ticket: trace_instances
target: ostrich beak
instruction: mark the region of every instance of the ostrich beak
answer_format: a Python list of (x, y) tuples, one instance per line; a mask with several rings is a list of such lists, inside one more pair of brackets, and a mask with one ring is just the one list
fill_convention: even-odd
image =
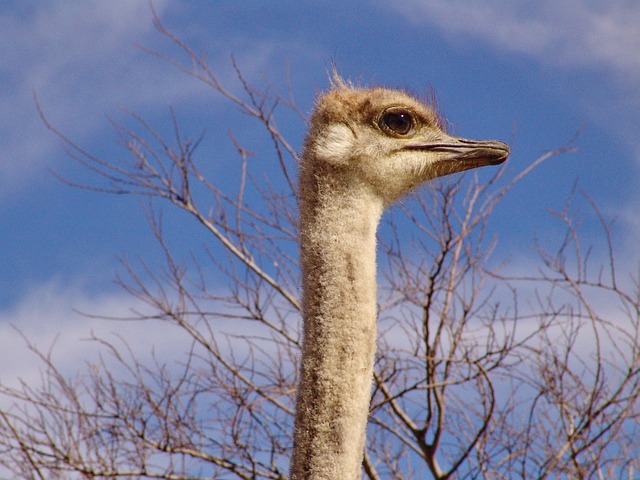
[(498, 141), (479, 141), (453, 137), (449, 137), (444, 141), (439, 141), (420, 144), (411, 144), (406, 146), (407, 149), (437, 152), (450, 153), (438, 160), (438, 164), (449, 164), (456, 170), (465, 170), (478, 167), (502, 164), (507, 158), (510, 151), (509, 147), (505, 143)]

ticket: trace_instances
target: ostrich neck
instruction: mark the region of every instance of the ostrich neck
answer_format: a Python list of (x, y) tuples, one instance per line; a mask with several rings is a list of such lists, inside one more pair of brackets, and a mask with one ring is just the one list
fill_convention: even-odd
[(300, 233), (303, 288), (304, 339), (299, 384), (291, 478), (297, 480), (351, 480), (360, 479), (371, 388), (376, 336), (376, 230), (382, 211), (382, 203), (366, 186), (324, 177), (316, 173), (305, 176), (301, 176), (300, 216)]

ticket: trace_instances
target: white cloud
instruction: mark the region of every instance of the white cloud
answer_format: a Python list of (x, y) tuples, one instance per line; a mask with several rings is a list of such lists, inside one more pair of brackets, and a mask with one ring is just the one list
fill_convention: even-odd
[[(180, 102), (202, 96), (208, 90), (205, 86), (159, 59), (135, 47), (140, 46), (176, 54), (169, 41), (155, 30), (147, 0), (38, 3), (36, 7), (7, 9), (0, 14), (0, 47), (7, 70), (0, 69), (0, 111), (9, 113), (0, 117), (0, 137), (4, 140), (0, 150), (0, 176), (4, 181), (0, 195), (19, 188), (62, 153), (59, 143), (53, 134), (47, 132), (37, 114), (32, 95), (35, 91), (46, 114), (55, 126), (81, 143), (103, 129), (112, 132), (104, 117), (113, 113), (119, 105), (145, 114), (146, 109), (165, 109)], [(160, 18), (181, 38), (187, 34), (197, 51), (200, 43), (208, 44), (212, 32), (203, 30), (199, 24), (189, 25), (191, 11), (188, 7), (163, 0), (154, 0), (153, 5)], [(237, 53), (244, 72), (249, 81), (259, 74), (277, 50), (277, 46), (265, 41), (239, 45), (236, 37), (225, 40), (224, 48), (243, 47)], [(228, 55), (235, 52), (223, 50), (219, 56), (208, 59), (225, 84), (234, 74)]]
[[(159, 36), (155, 31), (147, 0), (132, 1), (43, 3), (30, 9), (5, 10), (0, 17), (0, 45), (6, 70), (0, 72), (3, 87), (0, 93), (0, 111), (6, 112), (0, 120), (0, 134), (3, 140), (0, 156), (0, 176), (4, 181), (3, 194), (10, 188), (15, 189), (51, 162), (51, 157), (60, 152), (59, 143), (54, 136), (46, 131), (38, 116), (32, 96), (33, 92), (37, 94), (46, 112), (57, 126), (79, 138), (104, 125), (105, 115), (120, 104), (136, 108), (149, 105), (170, 105), (170, 100), (194, 90), (195, 82), (187, 85), (185, 76), (136, 48), (136, 44), (152, 46)], [(168, 11), (168, 2), (162, 0), (153, 2), (158, 14)]]
[(526, 54), (545, 63), (566, 66), (577, 66), (609, 69), (619, 74), (632, 75), (635, 82), (640, 76), (640, 28), (640, 3), (625, 1), (603, 2), (585, 2), (581, 0), (545, 0), (527, 3), (493, 0), (478, 2), (467, 0), (415, 0), (407, 2), (394, 2), (391, 7), (408, 18), (411, 22), (432, 24), (451, 34), (467, 34), (481, 39), (503, 50)]
[(51, 352), (56, 366), (65, 374), (73, 375), (86, 369), (89, 362), (95, 362), (105, 350), (94, 342), (88, 340), (92, 335), (121, 346), (122, 338), (142, 360), (152, 352), (168, 362), (187, 351), (188, 345), (184, 335), (176, 335), (171, 326), (149, 321), (121, 321), (92, 318), (77, 312), (116, 318), (132, 317), (133, 310), (140, 312), (148, 311), (147, 307), (123, 292), (92, 295), (87, 293), (80, 282), (68, 284), (53, 280), (47, 283), (36, 286), (26, 293), (14, 307), (0, 312), (0, 381), (5, 385), (16, 386), (18, 378), (33, 386), (38, 386), (44, 365), (28, 347), (27, 342), (43, 353)]
[[(56, 114), (69, 115), (72, 110), (83, 111), (89, 98), (100, 104), (100, 91), (86, 78), (89, 65), (109, 60), (110, 67), (102, 70), (104, 77), (108, 77), (118, 63), (122, 62), (122, 48), (132, 42), (139, 30), (134, 24), (133, 18), (142, 18), (140, 10), (144, 2), (111, 2), (93, 3), (89, 9), (83, 4), (63, 2), (42, 5), (31, 13), (5, 11), (0, 20), (0, 47), (3, 52), (3, 63), (10, 69), (4, 72), (3, 87), (0, 97), (0, 110), (9, 113), (1, 118), (0, 125), (3, 141), (0, 169), (5, 185), (11, 185), (31, 174), (55, 142), (51, 135), (45, 135), (31, 98), (34, 91), (42, 96), (47, 106), (56, 105)], [(80, 126), (86, 129), (86, 122)]]

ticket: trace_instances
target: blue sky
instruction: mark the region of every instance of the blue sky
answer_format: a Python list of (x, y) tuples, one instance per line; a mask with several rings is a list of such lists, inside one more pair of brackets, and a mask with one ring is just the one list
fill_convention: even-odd
[[(308, 113), (316, 93), (327, 87), (327, 68), (335, 62), (344, 76), (361, 83), (403, 87), (420, 94), (433, 89), (454, 134), (470, 138), (505, 140), (513, 147), (508, 166), (513, 175), (545, 152), (560, 146), (581, 131), (574, 143), (578, 152), (550, 159), (510, 193), (496, 213), (494, 225), (501, 251), (524, 265), (532, 256), (533, 235), (552, 238), (562, 230), (546, 209), (560, 209), (576, 180), (615, 224), (615, 243), (624, 267), (637, 272), (637, 238), (640, 233), (640, 145), (640, 4), (635, 1), (542, 0), (535, 2), (447, 0), (320, 2), (177, 2), (155, 0), (154, 5), (164, 24), (198, 51), (207, 52), (210, 65), (229, 88), (237, 91), (230, 58), (233, 54), (250, 82), (259, 83), (267, 77), (275, 87), (284, 90), (287, 68), (299, 107)], [(153, 263), (155, 246), (138, 199), (103, 195), (67, 187), (50, 175), (52, 169), (78, 181), (92, 179), (68, 159), (57, 138), (44, 128), (34, 105), (34, 92), (51, 122), (91, 152), (116, 160), (121, 152), (109, 119), (125, 119), (119, 106), (141, 113), (162, 131), (170, 131), (170, 107), (191, 137), (206, 133), (199, 153), (222, 174), (234, 152), (227, 135), (229, 131), (255, 152), (267, 151), (242, 117), (205, 87), (137, 46), (173, 53), (173, 47), (154, 29), (147, 0), (35, 2), (9, 1), (0, 2), (0, 46), (3, 54), (0, 66), (0, 180), (0, 378), (33, 375), (24, 343), (10, 325), (15, 325), (40, 347), (47, 348), (57, 338), (58, 359), (71, 367), (90, 350), (83, 337), (117, 328), (76, 314), (76, 310), (115, 315), (124, 314), (136, 304), (113, 283), (120, 267), (116, 256), (143, 256)], [(139, 338), (143, 345), (171, 345), (165, 334), (131, 326), (130, 338)], [(303, 122), (285, 118), (281, 126), (295, 146), (300, 147), (304, 132)], [(584, 236), (598, 242), (594, 217), (582, 202)]]

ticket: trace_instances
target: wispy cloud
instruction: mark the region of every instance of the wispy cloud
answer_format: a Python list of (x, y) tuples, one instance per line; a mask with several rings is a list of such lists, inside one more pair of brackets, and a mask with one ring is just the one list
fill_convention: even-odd
[[(141, 21), (144, 2), (133, 2), (93, 3), (91, 8), (86, 8), (85, 4), (66, 2), (47, 4), (42, 8), (5, 11), (0, 19), (0, 47), (3, 52), (3, 63), (11, 69), (5, 73), (0, 101), (0, 109), (11, 114), (1, 116), (0, 125), (3, 141), (3, 153), (0, 157), (0, 172), (4, 185), (14, 185), (33, 171), (54, 142), (50, 136), (45, 135), (36, 113), (31, 92), (38, 92), (59, 117), (71, 116), (73, 110), (84, 111), (89, 101), (100, 105), (104, 94), (103, 87), (116, 70), (126, 67), (128, 56), (123, 54), (122, 47), (131, 44), (144, 28)], [(106, 64), (100, 71), (91, 73), (91, 68), (100, 63)], [(86, 118), (79, 127), (86, 129), (89, 123)]]
[[(0, 172), (5, 187), (18, 188), (23, 180), (34, 175), (58, 148), (58, 142), (46, 132), (38, 117), (32, 97), (33, 92), (37, 93), (44, 107), (58, 127), (72, 129), (76, 138), (91, 131), (105, 119), (105, 114), (119, 104), (136, 107), (170, 101), (178, 92), (190, 91), (177, 79), (180, 75), (136, 48), (135, 44), (152, 45), (156, 37), (148, 4), (145, 0), (104, 2), (66, 2), (44, 3), (32, 8), (6, 9), (0, 16), (0, 47), (3, 52), (3, 62), (8, 68), (1, 77), (0, 110), (8, 113), (0, 118), (0, 134), (3, 138)], [(160, 0), (153, 3), (159, 15), (168, 10), (167, 2)]]
[[(0, 177), (5, 187), (0, 191), (1, 195), (19, 187), (51, 161), (61, 150), (54, 136), (46, 132), (37, 114), (32, 95), (36, 93), (46, 114), (56, 127), (78, 140), (107, 127), (105, 117), (121, 106), (141, 112), (170, 106), (197, 98), (202, 98), (207, 87), (136, 46), (141, 46), (172, 55), (177, 53), (153, 26), (152, 17), (147, 0), (118, 0), (107, 2), (65, 2), (43, 3), (31, 8), (6, 9), (0, 13), (0, 47), (3, 52), (3, 64), (8, 66), (8, 71), (0, 71), (0, 111), (11, 113), (0, 118), (0, 132), (3, 142), (0, 152)], [(239, 36), (225, 39), (221, 54), (209, 59), (225, 85), (234, 73), (228, 55), (237, 53), (248, 81), (258, 76), (277, 51), (277, 45), (264, 41), (238, 43)], [(198, 25), (189, 26), (189, 7), (161, 0), (152, 2), (157, 13), (178, 36), (196, 44), (207, 44), (215, 35)], [(243, 51), (232, 50), (235, 46)]]
[(152, 352), (168, 362), (187, 351), (188, 341), (185, 336), (171, 331), (172, 327), (168, 325), (160, 329), (157, 324), (149, 321), (111, 320), (92, 318), (78, 312), (117, 318), (133, 317), (133, 311), (145, 312), (147, 307), (123, 292), (96, 294), (87, 293), (80, 280), (70, 283), (53, 280), (46, 283), (35, 286), (23, 296), (15, 306), (0, 312), (0, 379), (4, 385), (16, 385), (19, 379), (33, 386), (39, 385), (40, 373), (44, 366), (28, 347), (29, 343), (45, 354), (51, 352), (55, 365), (64, 373), (72, 376), (85, 370), (90, 362), (96, 362), (100, 353), (106, 350), (92, 341), (87, 341), (92, 335), (121, 346), (123, 339), (143, 361)]
[(590, 68), (604, 68), (622, 74), (631, 74), (636, 81), (640, 75), (640, 28), (640, 3), (629, 1), (599, 2), (586, 2), (579, 0), (545, 0), (529, 3), (525, 9), (522, 3), (499, 0), (476, 2), (469, 0), (413, 0), (408, 2), (396, 2), (391, 4), (393, 9), (405, 16), (412, 22), (435, 25), (447, 33), (472, 35), (504, 50), (528, 55), (546, 63), (565, 66), (578, 66)]

